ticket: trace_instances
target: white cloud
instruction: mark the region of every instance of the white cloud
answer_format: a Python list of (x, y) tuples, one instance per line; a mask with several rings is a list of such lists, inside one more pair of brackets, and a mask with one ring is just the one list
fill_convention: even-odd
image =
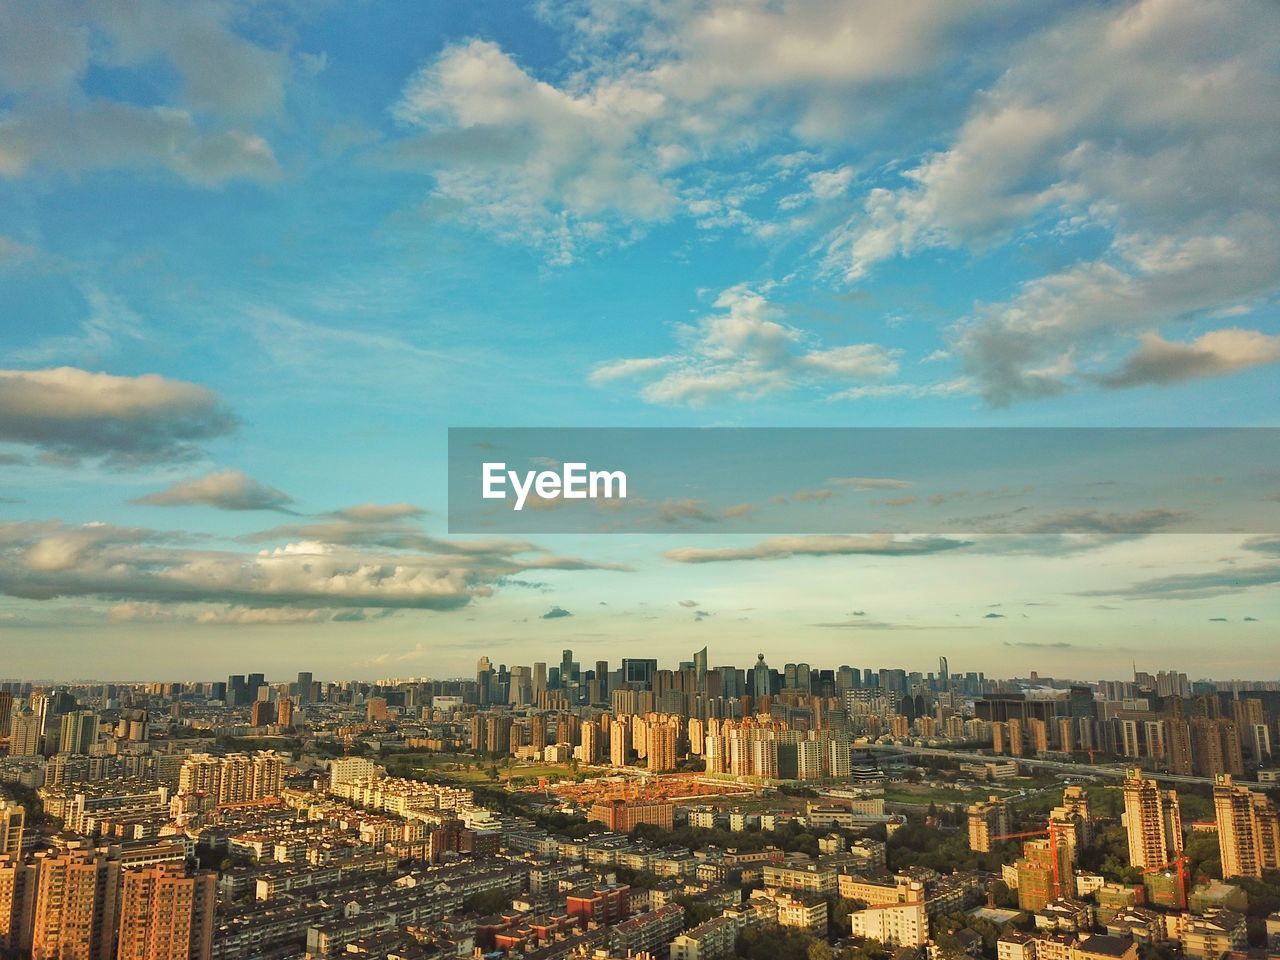
[(677, 327), (678, 350), (667, 356), (623, 359), (599, 365), (590, 375), (593, 383), (602, 384), (627, 379), (647, 381), (641, 389), (642, 397), (652, 403), (697, 406), (724, 399), (746, 399), (817, 384), (882, 379), (898, 372), (897, 352), (867, 343), (824, 348), (812, 342), (812, 337), (800, 329), (783, 322), (784, 311), (760, 293), (742, 284), (722, 292), (713, 303), (716, 311), (691, 324)]
[[(91, 4), (17, 0), (0, 6), (0, 93), (8, 96), (8, 109), (0, 115), (0, 176), (12, 178), (55, 169), (75, 173), (101, 169), (150, 168), (164, 170), (203, 186), (214, 186), (235, 178), (268, 179), (279, 173), (271, 145), (249, 125), (281, 111), (290, 65), (287, 53), (251, 42), (237, 30), (237, 7), (221, 2), (173, 5), (152, 0), (104, 0)], [(148, 105), (90, 95), (83, 82), (92, 67), (135, 73), (154, 70), (160, 63), (172, 70), (174, 82), (160, 84), (161, 102)]]
[(147, 505), (166, 506), (207, 505), (219, 509), (235, 511), (258, 510), (282, 510), (293, 502), (293, 498), (282, 491), (257, 481), (238, 470), (227, 469), (177, 483), (163, 490), (139, 498), (133, 502)]
[(83, 596), (142, 606), (128, 612), (153, 610), (148, 605), (219, 604), (234, 608), (275, 608), (349, 610), (353, 608), (450, 610), (490, 594), (504, 579), (530, 570), (595, 568), (590, 562), (548, 554), (531, 544), (498, 541), (452, 544), (424, 539), (418, 542), (360, 545), (355, 536), (348, 542), (298, 539), (254, 552), (193, 549), (188, 535), (96, 524), (77, 526), (53, 522), (0, 524), (0, 594), (36, 600)]
[(1200, 314), (1214, 314), (1275, 289), (1280, 256), (1273, 225), (1280, 210), (1277, 172), (1280, 168), (1280, 78), (1274, 69), (1280, 19), (1272, 4), (1204, 5), (1188, 0), (1144, 0), (1120, 6), (1081, 8), (1023, 43), (990, 93), (979, 97), (951, 143), (905, 171), (901, 187), (872, 189), (858, 214), (829, 239), (829, 264), (855, 282), (882, 260), (935, 247), (981, 248), (1070, 220), (1074, 231), (1089, 225), (1112, 236), (1105, 254), (1029, 281), (1007, 302), (981, 305), (953, 334), (952, 350), (994, 404), (1070, 390), (1091, 372), (1078, 357), (1109, 349), (1140, 331)]
[(204, 387), (151, 374), (127, 377), (65, 367), (41, 370), (0, 370), (0, 440), (36, 446), (61, 458), (100, 457), (117, 464), (188, 458), (197, 453), (197, 443), (228, 433), (237, 422), (215, 394)]
[(1127, 358), (1119, 369), (1100, 376), (1099, 380), (1104, 386), (1117, 387), (1171, 383), (1201, 377), (1225, 374), (1265, 364), (1280, 362), (1280, 336), (1271, 336), (1252, 330), (1229, 328), (1208, 332), (1190, 343), (1170, 342), (1154, 332), (1143, 335), (1139, 349)]
[(616, 217), (652, 222), (667, 217), (676, 203), (673, 185), (667, 180), (661, 156), (642, 148), (645, 129), (663, 115), (663, 95), (631, 84), (602, 81), (578, 93), (536, 80), (495, 44), (478, 40), (450, 48), (411, 79), (394, 111), (398, 119), (421, 132), (399, 146), (401, 157), (426, 167), (436, 178), (436, 201), (463, 211), (466, 220), (507, 240), (532, 241), (550, 252), (553, 262), (570, 262), (578, 238), (595, 234)]
[[(554, 263), (569, 263), (583, 245), (625, 241), (645, 226), (682, 213), (694, 217), (703, 229), (738, 228), (769, 238), (782, 228), (758, 220), (733, 203), (706, 208), (707, 195), (725, 196), (715, 165), (724, 160), (750, 183), (761, 179), (753, 153), (776, 140), (785, 145), (773, 166), (793, 174), (818, 155), (796, 145), (848, 143), (904, 126), (886, 105), (902, 96), (919, 116), (936, 108), (938, 98), (927, 81), (976, 45), (1005, 42), (998, 23), (1004, 5), (964, 3), (883, 5), (735, 1), (700, 4), (581, 4), (543, 9), (544, 16), (566, 31), (567, 59), (579, 69), (567, 76), (541, 79), (489, 40), (450, 46), (411, 78), (393, 112), (416, 131), (395, 146), (394, 156), (433, 175), (436, 187), (423, 212), (460, 219), (507, 242), (532, 243)], [(853, 170), (848, 166), (814, 172), (808, 187), (820, 199), (836, 199), (852, 184)]]
[(746, 547), (680, 548), (669, 551), (664, 555), (669, 559), (683, 563), (701, 563), (785, 559), (800, 556), (916, 556), (933, 554), (964, 548), (970, 545), (969, 541), (939, 537), (902, 539), (887, 535), (811, 535), (774, 537)]

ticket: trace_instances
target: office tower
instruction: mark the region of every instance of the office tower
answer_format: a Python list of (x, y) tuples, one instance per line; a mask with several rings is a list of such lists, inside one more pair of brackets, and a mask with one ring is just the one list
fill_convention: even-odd
[(17, 855), (21, 853), (25, 821), (25, 808), (18, 803), (0, 799), (0, 855), (10, 854)]
[(562, 652), (562, 659), (560, 667), (560, 679), (562, 688), (566, 689), (570, 686), (571, 682), (578, 679), (578, 666), (573, 660), (572, 649), (564, 649)]
[(609, 665), (607, 660), (597, 660), (595, 667), (595, 675), (596, 679), (599, 683), (599, 691), (598, 702), (607, 702), (610, 694), (609, 669)]
[(771, 677), (769, 668), (764, 658), (764, 654), (760, 653), (752, 671), (751, 694), (756, 699), (769, 696), (771, 689)]
[(694, 654), (693, 663), (695, 678), (695, 691), (700, 694), (706, 694), (708, 666), (708, 648), (705, 646)]
[(539, 699), (545, 695), (548, 689), (547, 682), (547, 664), (544, 662), (535, 662), (533, 666), (532, 687), (532, 695), (534, 703), (539, 703)]
[(124, 871), (119, 904), (119, 930), (116, 960), (207, 960), (211, 956), (217, 881), (217, 873), (204, 870), (188, 877), (184, 865), (165, 863), (143, 869)]
[(259, 698), (259, 691), (265, 684), (265, 675), (261, 673), (249, 673), (246, 679), (246, 703), (251, 702)]
[(978, 802), (967, 807), (968, 833), (970, 850), (980, 852), (990, 852), (1001, 837), (1011, 833), (1011, 817), (1008, 805), (999, 797), (991, 796), (987, 802)]
[(1213, 792), (1223, 877), (1245, 876), (1260, 879), (1264, 870), (1280, 869), (1280, 820), (1275, 806), (1265, 794), (1254, 792), (1245, 787), (1234, 786), (1230, 774), (1218, 776)]
[(278, 712), (275, 704), (269, 701), (259, 700), (252, 703), (250, 714), (250, 725), (256, 727), (267, 726), (275, 722)]
[(631, 685), (633, 690), (646, 690), (651, 689), (658, 668), (656, 659), (622, 658), (622, 681)]
[(949, 670), (948, 661), (946, 656), (940, 656), (939, 661), (939, 682), (942, 689), (947, 689), (950, 677)]
[(11, 723), (14, 705), (13, 694), (6, 690), (0, 690), (0, 738), (8, 737), (11, 732)]
[(120, 880), (120, 864), (98, 853), (82, 850), (73, 850), (45, 857), (39, 866), (32, 936), (32, 960), (111, 960), (114, 954), (117, 905)]
[(487, 656), (483, 656), (478, 659), (477, 666), (477, 704), (482, 707), (488, 706), (491, 702), (492, 665), (490, 660)]
[(308, 705), (311, 701), (311, 696), (313, 680), (313, 674), (310, 672), (299, 672), (297, 678), (297, 696), (299, 705)]
[(532, 671), (530, 667), (518, 665), (511, 667), (509, 687), (509, 702), (513, 705), (530, 705), (533, 701), (533, 692)]
[(29, 708), (24, 707), (15, 713), (13, 718), (9, 752), (11, 756), (37, 756), (41, 753), (42, 741), (42, 720)]
[(1158, 868), (1174, 862), (1183, 851), (1183, 838), (1179, 804), (1176, 792), (1161, 790), (1155, 780), (1144, 778), (1140, 769), (1130, 769), (1123, 786), (1124, 811), (1121, 822), (1127, 831), (1130, 865), (1136, 868)]
[(245, 704), (249, 700), (245, 675), (230, 675), (227, 682), (226, 701), (227, 706), (237, 706)]

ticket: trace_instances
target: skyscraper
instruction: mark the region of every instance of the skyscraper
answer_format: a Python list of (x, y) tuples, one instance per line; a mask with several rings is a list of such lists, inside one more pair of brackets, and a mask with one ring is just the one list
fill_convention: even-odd
[(695, 689), (698, 694), (706, 695), (707, 689), (708, 655), (708, 648), (705, 646), (695, 653), (693, 659), (695, 675)]
[(1179, 804), (1176, 792), (1160, 790), (1156, 781), (1142, 777), (1140, 769), (1131, 769), (1123, 785), (1124, 813), (1121, 821), (1127, 831), (1130, 865), (1136, 868), (1158, 868), (1174, 862), (1183, 851), (1183, 838)]
[(310, 672), (299, 672), (297, 678), (297, 696), (299, 705), (305, 705), (311, 702), (311, 693), (313, 681), (313, 674)]
[(60, 728), (59, 753), (88, 754), (97, 740), (98, 728), (98, 717), (92, 710), (78, 710), (63, 715)]
[(764, 654), (760, 653), (752, 672), (751, 694), (757, 699), (769, 696), (771, 689), (770, 672), (764, 658)]
[(483, 656), (478, 659), (477, 666), (477, 690), (478, 704), (482, 707), (489, 705), (491, 701), (492, 665), (490, 660), (487, 656)]
[(1213, 795), (1223, 875), (1224, 879), (1236, 876), (1261, 878), (1264, 871), (1280, 868), (1280, 817), (1274, 804), (1266, 795), (1233, 785), (1231, 775), (1223, 774), (1218, 776)]
[(117, 960), (208, 960), (212, 949), (217, 876), (214, 871), (204, 871), (188, 876), (185, 868), (179, 864), (163, 863), (145, 869), (125, 871), (119, 903), (119, 927)]
[(607, 701), (610, 694), (609, 671), (609, 665), (607, 660), (596, 660), (595, 670), (596, 678), (599, 683), (599, 698), (601, 702)]
[(1001, 797), (991, 796), (987, 802), (980, 802), (970, 805), (967, 809), (968, 833), (970, 849), (979, 852), (990, 852), (1001, 837), (1011, 833), (1011, 814), (1008, 806)]
[(120, 864), (99, 853), (83, 850), (71, 850), (64, 853), (47, 856), (39, 866), (32, 938), (32, 960), (63, 960), (69, 958), (88, 960), (108, 960), (114, 955), (116, 914), (119, 885)]
[(14, 714), (10, 739), (9, 755), (14, 756), (38, 756), (41, 752), (42, 740), (41, 719), (29, 708), (23, 708)]

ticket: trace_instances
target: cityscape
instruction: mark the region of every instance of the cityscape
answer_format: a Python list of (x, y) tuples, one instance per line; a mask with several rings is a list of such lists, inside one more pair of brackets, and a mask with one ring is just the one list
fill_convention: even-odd
[(207, 682), (37, 684), (0, 679), (0, 951), (7, 957), (209, 960), (213, 958), (607, 958), (860, 960), (989, 957), (999, 960), (1150, 960), (1263, 956), (1280, 948), (1280, 765), (1271, 750), (1280, 717), (1280, 681), (1198, 680), (1171, 668), (1120, 679), (998, 678), (950, 667), (945, 654), (934, 671), (766, 662), (714, 666), (706, 646), (675, 666), (646, 657), (582, 663), (566, 648), (558, 660), (506, 665), (481, 655), (474, 676), (346, 681), (242, 673)]
[(1280, 960), (1280, 2), (1180, 0), (0, 0), (0, 960)]

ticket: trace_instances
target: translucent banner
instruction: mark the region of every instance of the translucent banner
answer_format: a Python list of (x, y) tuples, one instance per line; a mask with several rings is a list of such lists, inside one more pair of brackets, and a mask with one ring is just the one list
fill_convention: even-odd
[(1280, 428), (859, 428), (837, 429), (749, 428), (498, 428), (453, 428), (449, 432), (449, 533), (756, 533), (1027, 534), (1070, 533), (1272, 533), (1280, 531)]

